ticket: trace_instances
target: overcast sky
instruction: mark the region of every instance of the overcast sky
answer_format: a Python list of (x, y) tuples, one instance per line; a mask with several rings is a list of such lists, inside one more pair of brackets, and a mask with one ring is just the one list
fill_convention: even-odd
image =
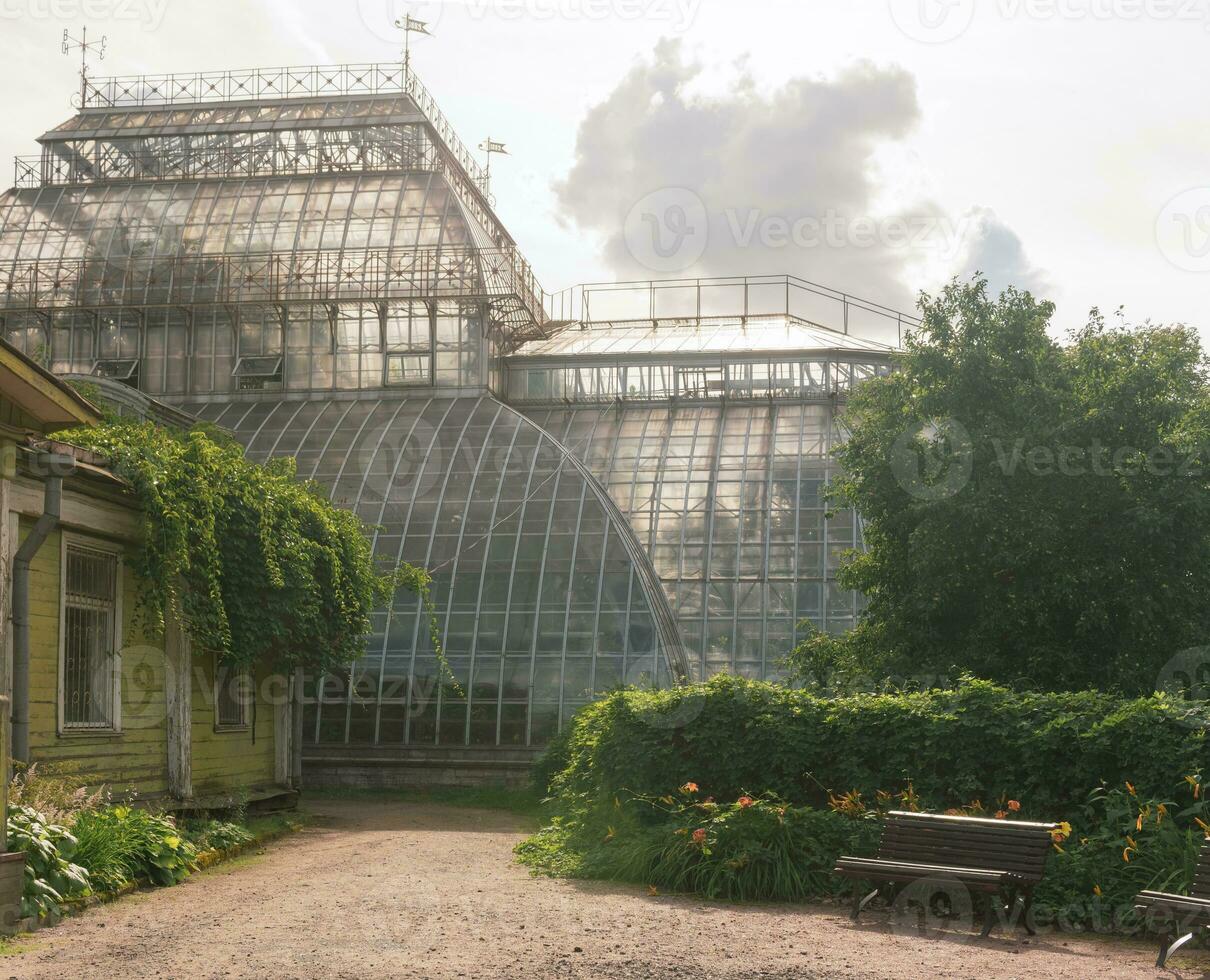
[(1059, 329), (1079, 325), (1092, 305), (1110, 311), (1124, 305), (1129, 319), (1191, 323), (1210, 340), (1210, 0), (697, 0), (469, 0), (405, 5), (387, 0), (208, 0), (0, 0), (0, 155), (33, 153), (37, 135), (68, 117), (78, 63), (57, 50), (64, 28), (108, 34), (108, 54), (97, 75), (396, 60), (400, 45), (390, 22), (405, 9), (431, 22), (434, 35), (414, 45), (414, 66), (470, 146), (489, 135), (507, 143), (513, 155), (493, 164), (498, 211), (550, 291), (583, 281), (699, 274), (791, 273), (891, 305), (910, 305), (918, 291), (981, 268), (997, 287), (1013, 282), (1057, 301)]

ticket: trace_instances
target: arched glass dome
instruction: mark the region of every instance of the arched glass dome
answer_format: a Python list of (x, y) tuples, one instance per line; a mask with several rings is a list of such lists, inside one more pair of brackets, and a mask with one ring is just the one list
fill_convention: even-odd
[(418, 599), (403, 593), (392, 608), (377, 614), (365, 657), (345, 676), (321, 678), (310, 699), (307, 722), (313, 740), (324, 743), (525, 746), (544, 743), (574, 711), (596, 695), (624, 684), (667, 685), (685, 670), (672, 617), (650, 563), (626, 519), (587, 471), (557, 440), (505, 404), (486, 396), (474, 399), (359, 399), (185, 405), (187, 409), (234, 432), (254, 459), (295, 456), (300, 476), (318, 482), (334, 499), (374, 527), (374, 553), (389, 567), (403, 560), (432, 571), (437, 632), (453, 675), (442, 672), (429, 637), (429, 619)]

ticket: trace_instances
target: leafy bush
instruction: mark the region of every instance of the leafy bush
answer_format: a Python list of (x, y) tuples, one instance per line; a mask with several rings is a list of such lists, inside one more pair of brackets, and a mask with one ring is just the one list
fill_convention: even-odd
[(254, 841), (254, 837), (245, 827), (238, 823), (210, 819), (184, 822), (181, 831), (198, 852), (214, 850), (224, 851)]
[(969, 679), (956, 690), (823, 699), (806, 692), (721, 676), (699, 687), (667, 691), (620, 691), (583, 709), (538, 765), (555, 814), (544, 829), (518, 847), (519, 859), (535, 871), (555, 875), (629, 881), (727, 899), (799, 900), (828, 898), (849, 887), (830, 874), (838, 854), (873, 855), (884, 811), (900, 809), (1050, 821), (1062, 824), (1034, 907), (1063, 926), (1111, 929), (1132, 925), (1132, 898), (1144, 888), (1184, 892), (1190, 884), (1202, 842), (1210, 832), (1210, 810), (1201, 787), (1207, 735), (1196, 723), (1203, 707), (1159, 696), (1129, 701), (1098, 694), (1021, 694)]
[(114, 891), (131, 881), (146, 880), (161, 886), (173, 885), (184, 879), (192, 869), (196, 850), (178, 831), (171, 818), (124, 806), (81, 814), (74, 827), (78, 839), (77, 860), (89, 869), (95, 887), (101, 891)]
[(746, 793), (768, 793), (792, 804), (826, 808), (831, 794), (857, 791), (870, 800), (879, 791), (899, 792), (911, 784), (930, 807), (944, 810), (976, 800), (1019, 799), (1040, 819), (1061, 820), (1079, 814), (1092, 788), (1133, 783), (1142, 796), (1163, 799), (1189, 774), (1200, 775), (1207, 760), (1207, 733), (1193, 722), (1189, 703), (1162, 696), (1125, 700), (1097, 693), (1018, 694), (982, 681), (965, 680), (956, 690), (830, 698), (723, 675), (699, 686), (662, 691), (621, 690), (580, 710), (565, 737), (553, 743), (541, 765), (551, 775), (546, 790), (562, 798), (586, 797), (605, 806), (622, 792), (657, 798), (692, 776), (709, 796), (731, 801)]
[(90, 879), (87, 871), (71, 861), (78, 855), (77, 840), (66, 828), (50, 822), (41, 814), (28, 806), (10, 806), (7, 821), (9, 850), (24, 852), (26, 857), (24, 886), (21, 907), (22, 917), (40, 917), (59, 913), (63, 900), (88, 895), (90, 888)]
[(1133, 923), (1133, 899), (1142, 889), (1187, 894), (1196, 869), (1199, 851), (1210, 830), (1210, 804), (1203, 798), (1201, 782), (1192, 775), (1174, 792), (1161, 799), (1141, 798), (1132, 783), (1110, 789), (1099, 787), (1090, 794), (1080, 814), (1073, 819), (1073, 836), (1050, 857), (1046, 875), (1037, 892), (1038, 905), (1049, 909), (1059, 922), (1120, 928)]
[(744, 797), (727, 805), (699, 797), (695, 784), (687, 784), (678, 794), (656, 799), (637, 797), (618, 800), (611, 812), (595, 813), (587, 809), (558, 819), (516, 848), (521, 861), (535, 871), (567, 877), (599, 878), (699, 894), (711, 899), (800, 901), (835, 895), (843, 886), (830, 872), (842, 853), (863, 853), (874, 847), (879, 825), (870, 819), (788, 805), (772, 797)]

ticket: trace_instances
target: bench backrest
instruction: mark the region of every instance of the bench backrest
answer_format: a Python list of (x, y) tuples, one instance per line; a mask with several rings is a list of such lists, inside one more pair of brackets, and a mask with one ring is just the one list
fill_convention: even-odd
[(1190, 891), (1190, 895), (1197, 898), (1210, 899), (1210, 838), (1202, 842), (1199, 852), (1198, 861)]
[(926, 814), (894, 811), (887, 815), (878, 854), (884, 860), (1012, 872), (1029, 881), (1039, 881), (1053, 842), (1052, 833), (1058, 826), (1053, 824)]

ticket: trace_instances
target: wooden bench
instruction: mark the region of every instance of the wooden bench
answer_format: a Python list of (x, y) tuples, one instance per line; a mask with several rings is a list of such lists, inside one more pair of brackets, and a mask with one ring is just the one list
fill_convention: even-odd
[(1141, 914), (1147, 924), (1155, 925), (1157, 919), (1162, 920), (1160, 931), (1160, 947), (1156, 966), (1162, 968), (1171, 954), (1194, 938), (1199, 930), (1210, 926), (1210, 839), (1201, 846), (1189, 896), (1143, 890), (1135, 899), (1135, 910)]
[[(888, 885), (892, 890), (918, 882), (955, 883), (969, 891), (987, 896), (982, 936), (988, 936), (999, 914), (1012, 923), (1020, 916), (1028, 933), (1034, 934), (1028, 915), (1034, 888), (1041, 879), (1058, 824), (949, 816), (895, 811), (888, 813), (876, 858), (840, 857), (834, 872), (855, 881), (851, 918), (856, 921), (862, 910)], [(858, 883), (864, 881), (878, 885), (864, 897)]]

